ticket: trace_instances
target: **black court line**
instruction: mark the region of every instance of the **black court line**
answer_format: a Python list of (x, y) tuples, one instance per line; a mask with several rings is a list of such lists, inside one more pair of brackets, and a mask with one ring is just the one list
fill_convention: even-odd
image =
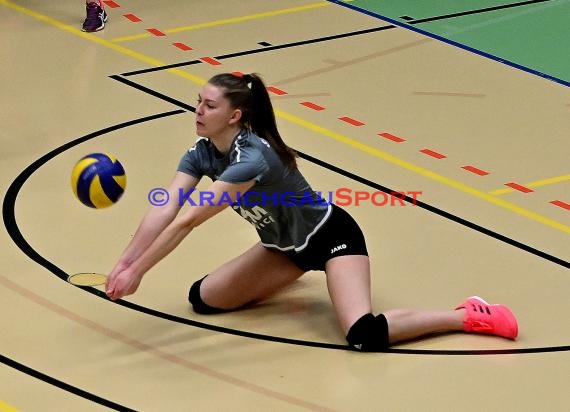
[[(570, 269), (570, 262), (549, 254), (496, 232), (443, 210), (437, 208), (419, 200), (414, 199), (405, 195), (402, 199), (423, 209), (460, 224), (468, 228), (520, 249), (554, 263)], [(322, 167), (378, 190), (389, 194), (397, 191), (378, 184), (359, 176), (301, 152), (298, 152), (300, 157)]]
[(121, 411), (136, 411), (132, 409), (98, 396), (54, 378), (50, 376), (15, 361), (0, 354), (0, 363), (10, 367), (44, 382), (81, 397), (93, 402), (114, 410)]
[[(416, 27), (410, 23), (402, 22), (375, 12), (361, 8), (341, 0), (325, 0), (327, 1), (372, 17), (383, 20), (392, 24), (440, 41), (453, 46), (470, 52), (528, 73), (570, 87), (570, 82), (525, 66), (509, 60), (504, 59), (486, 52), (466, 45), (446, 38), (444, 37)], [(517, 3), (513, 7), (518, 6), (554, 0), (535, 0), (527, 2)], [(487, 9), (480, 9), (479, 11), (475, 10), (463, 13), (473, 14), (491, 11)], [(454, 18), (459, 16), (449, 15), (445, 18)], [(440, 20), (444, 18), (442, 15), (441, 18), (430, 18), (432, 21), (436, 19)], [(427, 19), (419, 19), (415, 24), (422, 22)]]
[[(277, 50), (302, 46), (344, 38), (367, 34), (395, 28), (395, 26), (390, 25), (367, 29), (341, 34), (306, 40), (283, 44), (281, 45), (273, 45), (261, 48), (262, 49), (254, 49), (226, 54), (213, 57), (217, 60), (221, 60), (244, 56), (253, 54), (262, 53)], [(204, 63), (202, 60), (193, 60), (192, 61), (188, 61), (133, 71), (122, 73), (121, 76), (128, 77), (148, 73)]]
[(529, 0), (527, 1), (517, 2), (479, 9), (447, 14), (445, 15), (419, 19), (413, 19), (407, 23), (411, 24), (418, 24), (428, 22), (453, 18), (458, 17), (495, 11), (535, 4), (539, 3), (548, 2), (554, 0)]
[(183, 102), (149, 88), (141, 85), (133, 81), (124, 78), (119, 75), (111, 75), (110, 78), (117, 81), (160, 99), (183, 109), (194, 113), (196, 108)]
[(143, 92), (179, 107), (187, 111), (195, 111), (194, 107), (183, 102), (161, 93), (124, 78), (118, 75), (112, 75), (108, 77), (125, 84)]
[[(17, 224), (15, 214), (15, 206), (19, 192), (29, 177), (49, 161), (65, 151), (84, 142), (114, 131), (147, 121), (154, 120), (173, 115), (187, 113), (182, 110), (175, 110), (170, 112), (163, 113), (123, 123), (109, 127), (76, 139), (53, 150), (35, 161), (23, 170), (12, 183), (8, 189), (4, 198), (2, 211), (4, 224), (8, 233), (16, 245), (31, 259), (54, 274), (63, 281), (67, 282), (68, 274), (49, 260), (41, 255), (26, 241)], [(213, 325), (184, 318), (141, 306), (127, 301), (120, 300), (113, 303), (150, 315), (163, 319), (207, 330), (259, 340), (295, 345), (349, 351), (355, 350), (345, 345), (299, 340), (260, 334)], [(433, 350), (390, 348), (382, 352), (396, 354), (433, 355), (498, 355), (570, 351), (570, 344), (561, 346), (555, 346), (497, 350)], [(104, 292), (92, 287), (77, 287), (100, 298), (109, 300)], [(329, 165), (333, 170), (338, 172), (343, 170)], [(319, 160), (302, 154), (310, 160)], [(323, 167), (326, 163), (319, 161)], [(380, 190), (381, 186), (375, 184)], [(348, 173), (347, 176), (355, 176)], [(432, 211), (438, 211), (434, 207)]]

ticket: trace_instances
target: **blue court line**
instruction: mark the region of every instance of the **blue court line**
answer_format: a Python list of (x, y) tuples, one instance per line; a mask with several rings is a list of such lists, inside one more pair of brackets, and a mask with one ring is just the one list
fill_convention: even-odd
[(326, 0), (326, 1), (348, 8), (366, 15), (386, 21), (392, 24), (440, 41), (495, 61), (520, 70), (563, 85), (570, 88), (570, 82), (553, 76), (496, 56), (486, 52), (446, 38), (418, 28), (383, 15), (353, 5), (340, 0)]

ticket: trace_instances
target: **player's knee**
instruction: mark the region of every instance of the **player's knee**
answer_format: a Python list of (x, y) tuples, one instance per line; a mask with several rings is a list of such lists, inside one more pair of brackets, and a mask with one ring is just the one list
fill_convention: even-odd
[(389, 343), (388, 324), (385, 316), (381, 314), (375, 317), (372, 313), (368, 313), (356, 321), (351, 327), (346, 337), (348, 344), (354, 348), (366, 352), (382, 351), (389, 347)]
[(200, 287), (202, 282), (207, 275), (201, 279), (195, 282), (191, 287), (189, 291), (188, 300), (192, 305), (193, 309), (196, 313), (203, 314), (215, 314), (224, 313), (230, 310), (216, 308), (209, 305), (202, 300), (200, 293)]

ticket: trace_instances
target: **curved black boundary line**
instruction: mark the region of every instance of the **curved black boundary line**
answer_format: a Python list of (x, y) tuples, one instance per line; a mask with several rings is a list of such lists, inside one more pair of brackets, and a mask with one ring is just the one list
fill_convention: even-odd
[[(331, 3), (356, 11), (363, 14), (383, 20), (392, 24), (440, 41), (467, 51), (520, 70), (552, 81), (570, 87), (570, 82), (522, 65), (474, 48), (419, 28), (413, 26), (375, 12), (361, 8), (349, 3), (346, 3), (341, 0), (325, 0)], [(415, 22), (415, 24), (421, 23), (424, 18)], [(541, 0), (544, 1), (551, 1), (549, 0)]]
[[(15, 216), (15, 203), (19, 190), (31, 175), (43, 165), (56, 156), (69, 149), (79, 144), (94, 138), (122, 128), (172, 115), (186, 112), (179, 109), (173, 111), (157, 114), (109, 127), (74, 140), (55, 149), (36, 160), (19, 174), (9, 187), (4, 197), (2, 212), (4, 224), (8, 233), (14, 242), (28, 257), (66, 282), (67, 276), (65, 272), (36, 252), (23, 236), (18, 227)], [(120, 411), (133, 411), (131, 409), (78, 388), (10, 359), (0, 354), (0, 362), (4, 364), (59, 388), (96, 403)]]
[[(24, 238), (17, 225), (15, 217), (15, 204), (19, 190), (32, 174), (48, 161), (70, 148), (86, 141), (110, 132), (136, 124), (176, 114), (187, 113), (183, 110), (175, 110), (169, 112), (158, 114), (112, 126), (76, 139), (53, 150), (35, 161), (20, 173), (10, 186), (5, 196), (2, 210), (5, 227), (15, 244), (29, 257), (34, 261), (50, 271), (62, 280), (67, 282), (67, 273), (39, 254)], [(124, 307), (167, 320), (217, 332), (259, 340), (303, 346), (349, 351), (355, 351), (350, 346), (285, 338), (248, 332), (204, 323), (158, 311), (123, 300), (113, 302)], [(390, 348), (380, 353), (424, 355), (506, 355), (532, 353), (559, 352), (570, 350), (570, 345), (563, 346), (525, 348), (517, 349), (471, 350), (427, 350), (396, 348)], [(109, 300), (104, 292), (91, 287), (77, 287), (87, 292), (104, 299)], [(307, 155), (303, 153), (304, 158), (317, 160)], [(379, 184), (374, 187), (382, 188)], [(322, 166), (326, 164), (319, 161)]]
[(118, 411), (134, 411), (134, 410), (119, 404), (100, 397), (73, 386), (22, 364), (0, 354), (0, 363), (10, 367), (40, 380), (93, 402)]

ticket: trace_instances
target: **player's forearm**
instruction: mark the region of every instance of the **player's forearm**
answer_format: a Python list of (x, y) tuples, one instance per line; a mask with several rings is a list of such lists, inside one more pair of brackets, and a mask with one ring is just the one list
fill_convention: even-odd
[(194, 226), (191, 224), (181, 222), (181, 220), (175, 220), (157, 236), (150, 246), (132, 263), (131, 270), (138, 276), (142, 277), (149, 270), (176, 248), (189, 233), (190, 233)]
[(120, 261), (125, 263), (130, 264), (137, 260), (153, 242), (175, 218), (178, 210), (168, 209), (152, 208), (147, 214), (139, 226), (133, 238), (121, 256)]

